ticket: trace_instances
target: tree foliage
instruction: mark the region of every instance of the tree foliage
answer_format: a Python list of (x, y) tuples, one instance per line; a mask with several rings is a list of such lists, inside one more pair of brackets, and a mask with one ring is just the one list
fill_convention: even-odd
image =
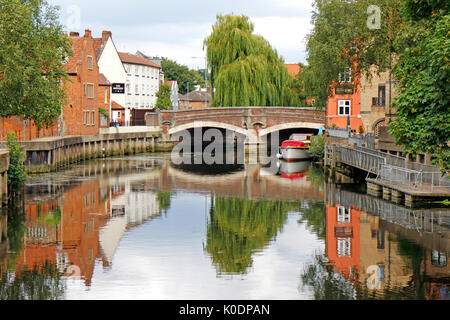
[(156, 94), (157, 99), (156, 104), (156, 108), (160, 109), (161, 110), (170, 110), (172, 106), (171, 95), (171, 90), (169, 86), (167, 85), (161, 85), (159, 90)]
[(278, 106), (295, 105), (297, 101), (288, 87), (289, 75), (282, 59), (266, 40), (262, 37), (253, 33), (254, 27), (247, 16), (223, 15), (218, 15), (216, 23), (212, 26), (212, 33), (204, 40), (204, 44), (207, 48), (208, 65), (212, 84), (214, 88), (212, 106)]
[(204, 78), (197, 71), (189, 69), (187, 66), (181, 65), (174, 61), (164, 57), (161, 58), (162, 62), (162, 68), (164, 72), (166, 81), (167, 80), (177, 81), (180, 94), (187, 94), (188, 84), (189, 82), (189, 88), (193, 89), (195, 85), (205, 86)]
[(440, 10), (444, 15), (425, 10), (431, 6), (436, 6), (440, 8), (439, 1), (427, 1), (421, 6), (412, 1), (407, 1), (406, 15), (414, 20), (409, 22), (420, 32), (415, 33), (416, 39), (416, 45), (406, 49), (402, 59), (396, 71), (396, 76), (400, 81), (400, 95), (394, 102), (394, 106), (397, 110), (398, 117), (391, 123), (391, 132), (396, 138), (397, 143), (404, 145), (407, 152), (414, 155), (418, 153), (429, 153), (434, 164), (440, 167), (444, 171), (449, 172), (450, 166), (450, 149), (449, 142), (450, 134), (449, 91), (450, 67), (449, 63), (450, 49), (450, 16), (447, 11)]
[[(402, 24), (400, 11), (401, 1), (395, 0), (364, 0), (352, 1), (330, 0), (315, 0), (314, 5), (314, 10), (312, 18), (313, 30), (307, 37), (307, 45), (308, 65), (301, 74), (308, 96), (316, 98), (316, 105), (320, 108), (325, 108), (327, 100), (332, 93), (332, 84), (338, 81), (340, 73), (348, 67), (352, 67), (352, 79), (356, 79), (361, 75), (370, 79), (374, 65), (377, 66), (377, 73), (392, 69), (394, 65), (393, 55), (405, 46), (405, 41), (400, 37), (394, 37), (407, 27)], [(380, 23), (373, 27), (368, 24)], [(376, 6), (375, 11), (370, 10)]]
[(10, 116), (15, 115), (22, 116), (27, 120), (34, 120), (39, 129), (43, 127), (52, 125), (55, 119), (60, 115), (61, 105), (64, 101), (65, 95), (61, 80), (68, 78), (64, 68), (64, 61), (71, 53), (71, 45), (69, 39), (63, 35), (62, 27), (58, 21), (58, 16), (56, 8), (47, 4), (45, 0), (5, 0), (0, 2), (0, 116)]

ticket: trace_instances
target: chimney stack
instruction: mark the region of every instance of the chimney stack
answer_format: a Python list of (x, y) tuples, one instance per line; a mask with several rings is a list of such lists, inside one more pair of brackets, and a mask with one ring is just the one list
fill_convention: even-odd
[(79, 37), (79, 33), (77, 32), (70, 32), (70, 37)]
[(110, 38), (112, 37), (112, 35), (111, 31), (102, 31), (102, 41), (104, 42)]
[(91, 38), (92, 37), (91, 30), (87, 29), (85, 31), (84, 37), (87, 38)]

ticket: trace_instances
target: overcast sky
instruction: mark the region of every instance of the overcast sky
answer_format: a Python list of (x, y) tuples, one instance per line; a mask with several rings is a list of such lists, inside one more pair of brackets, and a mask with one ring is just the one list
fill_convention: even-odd
[(112, 32), (113, 39), (119, 51), (134, 53), (139, 50), (149, 55), (164, 56), (195, 69), (204, 65), (206, 61), (192, 57), (204, 57), (203, 41), (211, 31), (218, 13), (226, 14), (230, 13), (247, 15), (255, 26), (255, 33), (262, 35), (274, 47), (287, 63), (305, 62), (305, 37), (311, 29), (310, 23), (312, 7), (312, 0), (230, 0), (226, 1), (206, 0), (129, 0), (122, 1), (113, 0), (46, 0), (51, 4), (60, 6), (61, 23), (65, 26), (66, 31), (78, 31), (82, 35), (85, 29), (91, 29), (94, 37), (100, 37), (102, 30), (108, 30)]

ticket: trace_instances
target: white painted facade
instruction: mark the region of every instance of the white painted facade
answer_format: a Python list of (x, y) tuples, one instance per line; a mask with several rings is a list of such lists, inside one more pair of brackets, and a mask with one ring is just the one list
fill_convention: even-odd
[(155, 67), (124, 62), (123, 65), (126, 71), (127, 76), (125, 90), (125, 105), (126, 111), (133, 109), (147, 109), (155, 107), (157, 98), (155, 94), (159, 91), (160, 85), (160, 69)]
[[(119, 55), (117, 51), (113, 41), (109, 36), (98, 59), (99, 72), (104, 74), (107, 79), (112, 83), (122, 83), (126, 85), (127, 75)], [(111, 93), (111, 100), (114, 101), (123, 106), (125, 106), (125, 98), (126, 94), (117, 94)]]

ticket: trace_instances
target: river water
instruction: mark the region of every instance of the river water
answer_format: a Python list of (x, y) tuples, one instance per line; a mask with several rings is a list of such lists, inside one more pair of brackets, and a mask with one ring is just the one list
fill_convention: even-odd
[(61, 172), (28, 177), (24, 197), (4, 210), (1, 220), (0, 271), (0, 299), (45, 299), (88, 300), (92, 299), (183, 300), (237, 300), (398, 299), (448, 299), (450, 295), (450, 268), (447, 261), (449, 250), (450, 211), (445, 208), (411, 210), (365, 194), (363, 185), (338, 185), (326, 182), (322, 169), (308, 162), (289, 164), (281, 163), (278, 173), (257, 164), (212, 166), (200, 165), (174, 165), (167, 155), (142, 155), (90, 161)]

